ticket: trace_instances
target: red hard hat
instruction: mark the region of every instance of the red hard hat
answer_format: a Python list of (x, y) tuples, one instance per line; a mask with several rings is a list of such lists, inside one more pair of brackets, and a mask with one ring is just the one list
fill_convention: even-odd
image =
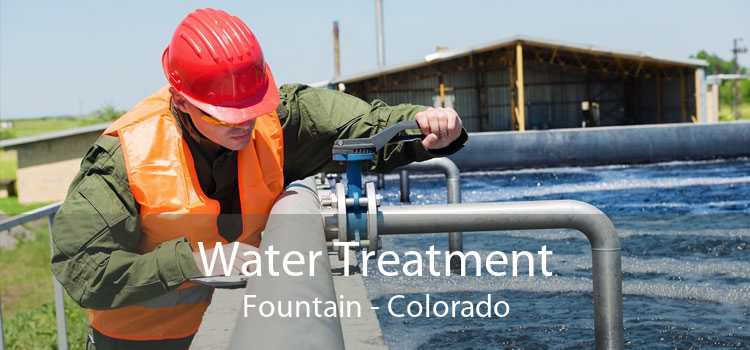
[(162, 57), (162, 63), (165, 74), (171, 86), (182, 94), (188, 101), (212, 116), (227, 123), (238, 124), (274, 111), (279, 103), (279, 94), (269, 67), (265, 62), (260, 46), (250, 29), (242, 20), (223, 11), (214, 9), (199, 9), (187, 15), (178, 26)]

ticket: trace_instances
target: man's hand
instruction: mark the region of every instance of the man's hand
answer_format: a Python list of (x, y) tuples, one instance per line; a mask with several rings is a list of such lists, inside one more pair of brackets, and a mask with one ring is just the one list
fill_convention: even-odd
[(425, 138), (421, 141), (425, 149), (440, 149), (448, 146), (460, 136), (463, 128), (461, 119), (453, 108), (436, 108), (429, 107), (425, 111), (419, 112), (414, 116), (418, 123)]
[[(235, 258), (233, 262), (231, 275), (235, 276), (242, 275), (242, 265), (248, 260), (243, 253), (250, 251), (260, 252), (259, 248), (251, 245), (240, 242), (238, 242), (237, 250)], [(204, 276), (215, 276), (224, 275), (224, 271), (219, 259), (217, 258), (212, 271), (205, 271), (200, 251), (195, 251), (193, 254), (196, 264), (203, 275)], [(222, 250), (228, 262), (234, 248), (235, 242), (220, 245)], [(209, 259), (213, 256), (215, 248), (210, 249), (206, 249), (205, 254), (208, 259)]]

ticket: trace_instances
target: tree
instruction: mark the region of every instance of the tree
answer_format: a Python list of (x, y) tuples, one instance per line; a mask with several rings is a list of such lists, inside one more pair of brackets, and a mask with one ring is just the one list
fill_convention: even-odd
[[(732, 60), (724, 60), (719, 56), (713, 53), (709, 53), (704, 50), (700, 50), (697, 54), (689, 56), (692, 58), (699, 59), (706, 61), (709, 65), (705, 70), (707, 75), (722, 74), (734, 74), (734, 67)], [(743, 74), (747, 73), (747, 67), (740, 67), (740, 72)]]
[[(729, 60), (725, 60), (713, 53), (710, 53), (704, 50), (700, 50), (697, 54), (689, 56), (692, 58), (704, 60), (708, 63), (708, 67), (705, 68), (706, 75), (723, 74), (733, 74), (735, 73), (733, 61)], [(740, 104), (746, 103), (750, 103), (750, 80), (743, 80), (739, 82)], [(732, 97), (731, 84), (722, 84), (720, 88), (720, 99), (721, 104), (730, 104)], [(748, 68), (740, 66), (739, 69), (740, 74), (748, 74)]]

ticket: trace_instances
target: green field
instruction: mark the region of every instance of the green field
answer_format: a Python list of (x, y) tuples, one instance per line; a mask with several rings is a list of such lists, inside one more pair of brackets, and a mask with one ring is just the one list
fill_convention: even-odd
[(8, 120), (13, 124), (12, 128), (0, 130), (0, 140), (29, 136), (68, 129), (109, 122), (113, 121), (125, 112), (116, 109), (110, 106), (105, 106), (85, 116), (67, 116), (45, 117), (22, 119), (12, 119)]
[[(719, 113), (721, 121), (729, 121), (734, 120), (734, 116), (732, 115), (731, 106), (726, 104), (721, 104)], [(750, 102), (744, 101), (738, 107), (740, 114), (739, 120), (750, 120)]]
[[(6, 349), (56, 349), (56, 328), (52, 280), (52, 276), (49, 265), (50, 257), (49, 237), (46, 220), (41, 220), (37, 223), (26, 225), (35, 234), (32, 240), (19, 242), (18, 246), (11, 250), (0, 250), (0, 292), (3, 314)], [(70, 349), (83, 349), (88, 326), (85, 311), (76, 305), (73, 301), (66, 297), (66, 311)]]
[(54, 118), (22, 119), (12, 121), (14, 126), (9, 129), (5, 129), (0, 135), (0, 139), (6, 139), (30, 136), (57, 131), (108, 122), (108, 120), (96, 117), (79, 118), (77, 117), (56, 117)]

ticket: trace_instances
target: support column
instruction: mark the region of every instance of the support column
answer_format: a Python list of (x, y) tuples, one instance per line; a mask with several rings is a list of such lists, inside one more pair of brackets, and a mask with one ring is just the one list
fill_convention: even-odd
[(696, 68), (694, 74), (695, 96), (695, 120), (703, 123), (707, 122), (705, 115), (704, 106), (705, 87), (704, 84), (704, 70), (701, 68)]
[(444, 75), (441, 73), (439, 76), (438, 97), (439, 106), (441, 107), (445, 107), (445, 96), (446, 98), (445, 92), (445, 88)]
[(517, 105), (516, 100), (517, 92), (516, 85), (514, 57), (513, 52), (509, 52), (508, 63), (508, 80), (509, 78), (508, 87), (508, 98), (510, 105), (510, 112), (511, 121), (510, 130), (515, 130), (517, 123), (516, 124), (517, 116)]
[(518, 102), (517, 103), (517, 112), (516, 116), (519, 131), (525, 131), (525, 124), (526, 120), (525, 105), (524, 80), (523, 53), (523, 50), (520, 42), (516, 44), (516, 71), (517, 75), (516, 80), (516, 86)]

